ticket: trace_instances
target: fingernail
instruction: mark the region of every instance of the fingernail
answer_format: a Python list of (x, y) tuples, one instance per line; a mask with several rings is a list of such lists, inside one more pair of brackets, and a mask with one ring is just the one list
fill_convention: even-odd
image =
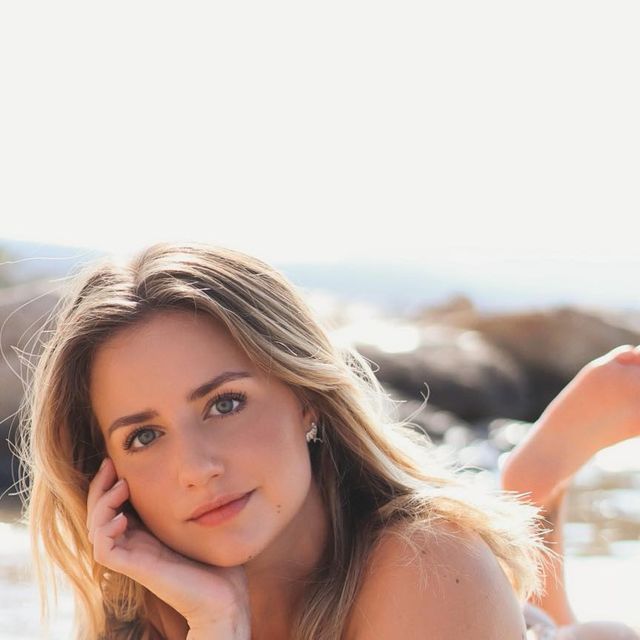
[(108, 461), (108, 458), (105, 458), (102, 462), (100, 466), (99, 470), (102, 470), (106, 465)]

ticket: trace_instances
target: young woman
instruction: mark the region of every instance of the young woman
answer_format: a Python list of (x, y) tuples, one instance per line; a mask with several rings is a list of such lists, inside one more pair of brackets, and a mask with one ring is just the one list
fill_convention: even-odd
[(27, 515), (46, 617), (48, 569), (63, 571), (76, 594), (76, 639), (268, 640), (523, 639), (526, 633), (521, 604), (542, 593), (544, 571), (556, 557), (545, 544), (539, 509), (517, 500), (515, 494), (484, 492), (435, 455), (435, 450), (405, 422), (394, 422), (391, 404), (365, 359), (352, 349), (336, 347), (293, 286), (276, 269), (241, 252), (199, 243), (157, 243), (123, 265), (104, 259), (81, 270), (60, 303), (27, 395), (28, 427), (23, 456), (31, 471)]

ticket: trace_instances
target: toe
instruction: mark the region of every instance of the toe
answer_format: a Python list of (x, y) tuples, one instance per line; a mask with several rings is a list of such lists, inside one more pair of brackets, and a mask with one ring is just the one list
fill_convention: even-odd
[(620, 362), (630, 362), (635, 360), (640, 353), (640, 345), (637, 352), (633, 345), (625, 344), (627, 345), (622, 345), (612, 350), (610, 353), (615, 361)]

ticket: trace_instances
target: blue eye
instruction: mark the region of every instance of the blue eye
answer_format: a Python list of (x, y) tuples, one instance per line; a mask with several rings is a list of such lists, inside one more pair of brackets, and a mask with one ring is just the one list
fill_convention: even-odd
[(132, 447), (133, 442), (136, 438), (142, 434), (154, 432), (158, 430), (148, 427), (141, 427), (130, 433), (123, 445), (123, 447), (126, 451), (130, 453), (139, 449), (144, 448), (153, 441), (146, 438), (140, 438), (140, 441), (143, 446), (139, 447)]
[[(246, 402), (246, 394), (241, 392), (235, 392), (231, 391), (215, 396), (208, 404), (205, 413), (208, 417), (210, 415), (209, 410), (216, 405), (226, 405), (227, 409), (222, 409), (220, 414), (213, 414), (213, 417), (224, 418), (235, 414), (242, 410)], [(149, 439), (145, 434), (160, 431), (151, 427), (139, 427), (129, 434), (124, 443), (123, 447), (127, 453), (133, 453), (146, 448), (158, 438)], [(132, 445), (137, 437), (141, 446), (133, 447)], [(234, 400), (241, 405), (234, 410), (233, 405)]]
[(228, 392), (214, 397), (207, 407), (207, 410), (218, 404), (226, 404), (229, 410), (222, 410), (222, 413), (218, 414), (217, 417), (223, 418), (238, 412), (242, 409), (233, 410), (233, 401), (239, 402), (243, 407), (246, 400), (246, 394), (233, 392)]

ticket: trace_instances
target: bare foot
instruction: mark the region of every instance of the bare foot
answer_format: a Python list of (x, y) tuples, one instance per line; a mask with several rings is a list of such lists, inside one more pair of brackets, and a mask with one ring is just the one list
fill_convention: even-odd
[(530, 494), (531, 501), (540, 505), (547, 503), (555, 491), (565, 488), (577, 470), (599, 450), (635, 436), (640, 436), (640, 346), (623, 345), (586, 364), (545, 410), (523, 442), (509, 455), (502, 471), (502, 486), (506, 489)]

